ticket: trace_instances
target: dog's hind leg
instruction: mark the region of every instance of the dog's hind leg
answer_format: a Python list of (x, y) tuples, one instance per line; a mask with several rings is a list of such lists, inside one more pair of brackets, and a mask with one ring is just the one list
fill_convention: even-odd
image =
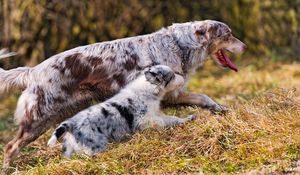
[(44, 121), (42, 122), (36, 122), (33, 124), (23, 124), (21, 123), (18, 130), (17, 136), (5, 146), (4, 152), (3, 169), (9, 168), (10, 164), (15, 156), (17, 156), (21, 149), (27, 145), (31, 142), (35, 140), (51, 126), (49, 122)]
[(15, 114), (15, 121), (19, 124), (19, 128), (16, 137), (7, 144), (4, 149), (4, 153), (3, 168), (8, 168), (14, 157), (17, 156), (21, 149), (27, 145), (31, 142), (35, 140), (46, 131), (54, 124), (57, 122), (58, 116), (54, 115), (53, 116), (54, 112), (59, 113), (55, 109), (54, 103), (46, 103), (48, 97), (50, 93), (41, 87), (32, 87), (34, 88), (29, 88), (24, 91), (20, 97), (18, 102), (17, 107)]
[[(4, 150), (4, 155), (3, 168), (5, 169), (9, 167), (14, 157), (17, 156), (21, 149), (30, 143), (35, 140), (45, 132), (52, 126), (58, 123), (71, 116), (75, 113), (85, 108), (89, 105), (86, 101), (87, 96), (81, 95), (68, 96), (67, 98), (61, 98), (65, 95), (61, 92), (59, 97), (55, 97), (48, 92), (46, 88), (38, 87), (40, 88), (35, 87), (35, 88), (25, 90), (19, 99), (15, 115), (16, 120), (19, 124), (19, 129), (16, 137), (11, 141), (7, 144)], [(50, 103), (51, 99), (54, 103)]]

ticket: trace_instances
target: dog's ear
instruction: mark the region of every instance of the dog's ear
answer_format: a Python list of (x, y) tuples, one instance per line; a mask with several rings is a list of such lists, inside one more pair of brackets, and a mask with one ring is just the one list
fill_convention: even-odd
[(211, 39), (215, 39), (220, 37), (225, 34), (231, 33), (231, 29), (230, 31), (229, 27), (222, 23), (218, 22), (213, 22), (215, 23), (211, 23), (208, 28), (208, 33)]
[(217, 38), (221, 36), (222, 34), (221, 28), (220, 24), (216, 23), (212, 23), (209, 27), (209, 34), (211, 38)]
[(209, 37), (208, 30), (206, 26), (202, 25), (203, 26), (198, 26), (200, 27), (195, 28), (195, 32), (193, 33), (196, 35), (196, 39), (197, 38), (199, 43), (203, 45), (207, 44), (207, 43), (209, 39)]
[(159, 85), (163, 83), (164, 80), (163, 79), (162, 74), (151, 70), (152, 69), (149, 69), (145, 71), (145, 76), (146, 80), (153, 84)]
[(200, 28), (196, 29), (195, 34), (198, 36), (204, 36), (206, 34), (207, 30), (205, 27), (201, 26)]

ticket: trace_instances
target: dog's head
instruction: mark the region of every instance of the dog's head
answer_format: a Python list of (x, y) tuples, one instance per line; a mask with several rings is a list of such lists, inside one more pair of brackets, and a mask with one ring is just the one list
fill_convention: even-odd
[(175, 78), (175, 74), (173, 70), (169, 67), (164, 65), (155, 65), (157, 66), (153, 66), (145, 70), (145, 72), (144, 72), (146, 80), (148, 81), (152, 84), (154, 84), (161, 88), (165, 89), (169, 89), (169, 86), (173, 83), (171, 83)]
[[(241, 53), (246, 49), (246, 45), (238, 39), (233, 36), (229, 27), (224, 23), (212, 20), (206, 20), (202, 21), (197, 21), (188, 23), (180, 24), (175, 24), (171, 27), (174, 34), (175, 35), (180, 46), (185, 48), (192, 49), (201, 49), (200, 54), (205, 52), (205, 56), (212, 56), (218, 63), (224, 67), (227, 67), (235, 71), (237, 71), (236, 67), (225, 53), (227, 51), (234, 53)], [(198, 55), (194, 57), (199, 57)]]
[(198, 41), (205, 44), (207, 48), (208, 55), (212, 56), (218, 63), (224, 67), (227, 67), (237, 72), (237, 68), (225, 53), (225, 51), (228, 51), (234, 53), (241, 53), (246, 49), (246, 45), (238, 39), (232, 35), (231, 30), (227, 25), (221, 22), (216, 21), (212, 20), (207, 20), (203, 21), (193, 23), (194, 34)]

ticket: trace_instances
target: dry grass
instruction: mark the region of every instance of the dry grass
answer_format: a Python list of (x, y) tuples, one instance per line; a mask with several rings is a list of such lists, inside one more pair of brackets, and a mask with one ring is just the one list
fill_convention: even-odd
[(197, 113), (198, 119), (184, 126), (163, 130), (149, 130), (136, 134), (128, 142), (110, 145), (107, 151), (93, 158), (82, 156), (76, 156), (71, 159), (67, 159), (60, 156), (60, 146), (49, 150), (45, 145), (50, 132), (32, 144), (23, 151), (21, 156), (16, 159), (15, 164), (18, 168), (14, 170), (15, 174), (125, 174), (161, 174), (198, 173), (202, 172), (210, 174), (231, 173), (244, 173), (249, 172), (253, 174), (273, 172), (280, 173), (294, 172), (292, 168), (300, 158), (300, 77), (299, 63), (274, 63), (270, 65), (258, 66), (244, 65), (239, 73), (227, 72), (209, 65), (205, 70), (194, 76), (190, 84), (189, 89), (196, 92), (203, 92), (215, 98), (218, 102), (229, 105), (232, 110), (227, 116), (212, 115), (209, 111), (194, 107), (186, 107), (166, 109), (166, 113), (182, 116), (192, 113)]

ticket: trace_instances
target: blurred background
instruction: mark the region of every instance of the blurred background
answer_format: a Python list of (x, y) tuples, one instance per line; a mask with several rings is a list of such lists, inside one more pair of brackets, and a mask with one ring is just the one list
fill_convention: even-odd
[[(205, 145), (213, 145), (217, 147), (203, 146), (192, 146), (186, 150), (193, 150), (200, 158), (195, 167), (203, 167), (211, 172), (224, 171), (231, 172), (259, 165), (269, 165), (269, 163), (288, 158), (299, 158), (300, 138), (298, 132), (300, 124), (297, 115), (297, 109), (299, 115), (300, 93), (300, 0), (182, 0), (172, 0), (168, 1), (154, 0), (0, 0), (0, 49), (5, 48), (17, 53), (17, 56), (0, 60), (0, 67), (6, 69), (22, 66), (34, 66), (53, 55), (75, 47), (108, 40), (151, 33), (164, 27), (177, 23), (199, 20), (212, 19), (221, 21), (229, 25), (235, 36), (247, 44), (248, 49), (242, 56), (231, 55), (239, 68), (238, 73), (225, 69), (220, 69), (210, 60), (205, 64), (205, 68), (197, 72), (190, 80), (188, 89), (196, 93), (204, 93), (210, 96), (219, 103), (224, 104), (234, 110), (233, 114), (227, 117), (236, 134), (229, 127), (229, 131), (223, 132), (223, 124), (206, 124), (207, 120), (215, 120), (208, 111), (193, 108), (176, 108), (170, 110), (172, 115), (177, 112), (182, 116), (196, 110), (203, 120), (202, 125), (195, 127), (196, 133), (202, 133), (201, 126), (205, 137), (195, 133), (194, 141), (201, 141)], [(5, 94), (0, 94), (0, 168), (2, 160), (2, 148), (16, 133), (17, 127), (14, 123), (13, 116), (20, 91), (16, 91)], [(19, 165), (24, 164), (23, 169), (28, 169), (27, 162), (34, 166), (42, 155), (45, 164), (49, 158), (49, 152), (44, 150), (47, 137), (42, 137), (41, 140), (23, 150), (24, 160), (18, 159)], [(175, 158), (168, 161), (176, 164), (172, 167), (180, 167), (184, 165), (181, 159)], [(203, 156), (199, 147), (213, 151)], [(234, 125), (235, 116), (243, 121), (245, 128), (239, 129), (241, 125), (238, 119)], [(210, 134), (212, 139), (207, 139), (205, 127)], [(186, 135), (180, 138), (191, 138), (188, 129)], [(122, 157), (122, 152), (119, 158), (113, 159), (127, 162)], [(220, 132), (219, 137), (211, 127)], [(210, 160), (209, 163), (201, 163), (202, 160)], [(159, 160), (155, 157), (148, 162), (153, 165), (151, 160)], [(224, 163), (224, 159), (229, 162), (228, 167)], [(141, 167), (138, 160), (136, 167)], [(76, 161), (76, 167), (81, 168)], [(157, 150), (161, 148), (156, 148), (148, 150)], [(41, 150), (42, 153), (33, 150)]]
[[(66, 50), (79, 46), (103, 41), (144, 34), (151, 33), (165, 26), (183, 22), (208, 19), (212, 19), (222, 21), (230, 26), (234, 35), (247, 44), (248, 48), (245, 54), (238, 56), (232, 55), (236, 63), (245, 70), (245, 74), (255, 71), (259, 73), (258, 68), (267, 65), (271, 62), (294, 62), (300, 59), (300, 0), (233, 0), (229, 1), (215, 0), (197, 0), (192, 1), (182, 0), (163, 1), (159, 0), (149, 0), (145, 1), (133, 0), (63, 0), (0, 0), (0, 48), (6, 48), (17, 53), (17, 56), (1, 60), (0, 67), (6, 69), (21, 66), (33, 66), (53, 55)], [(242, 83), (238, 86), (240, 94), (236, 94), (236, 89), (223, 87), (220, 83), (208, 83), (205, 88), (201, 88), (198, 77), (202, 76), (201, 85), (206, 81), (202, 78), (213, 76), (216, 80), (222, 77), (224, 70), (215, 67), (213, 63), (207, 63), (205, 69), (190, 82), (190, 90), (197, 92), (204, 92), (218, 100), (225, 93), (245, 97), (253, 97), (258, 92), (278, 86), (273, 79), (269, 84), (262, 84), (269, 81), (264, 78), (257, 79), (249, 78), (255, 82)], [(0, 145), (8, 141), (12, 135), (2, 131), (10, 130), (14, 132), (15, 128), (13, 120), (13, 114), (20, 91), (15, 91), (14, 93), (0, 94)], [(271, 70), (277, 69), (276, 64), (272, 64)], [(274, 75), (271, 71), (270, 76)], [(240, 74), (241, 77), (246, 77)]]
[(159, 0), (140, 1), (136, 0), (91, 0), (87, 1), (77, 0), (0, 0), (0, 12), (1, 16), (0, 21), (0, 38), (1, 48), (5, 47), (18, 53), (17, 58), (1, 61), (0, 66), (6, 68), (27, 65), (32, 66), (55, 54), (74, 47), (103, 41), (149, 33), (153, 32), (164, 26), (168, 26), (173, 23), (177, 23), (197, 20), (212, 19), (218, 20), (227, 23), (232, 29), (234, 34), (248, 45), (247, 55), (258, 56), (270, 59), (287, 59), (300, 60), (300, 0), (233, 0), (229, 1), (213, 0), (190, 1), (184, 0), (163, 1)]

